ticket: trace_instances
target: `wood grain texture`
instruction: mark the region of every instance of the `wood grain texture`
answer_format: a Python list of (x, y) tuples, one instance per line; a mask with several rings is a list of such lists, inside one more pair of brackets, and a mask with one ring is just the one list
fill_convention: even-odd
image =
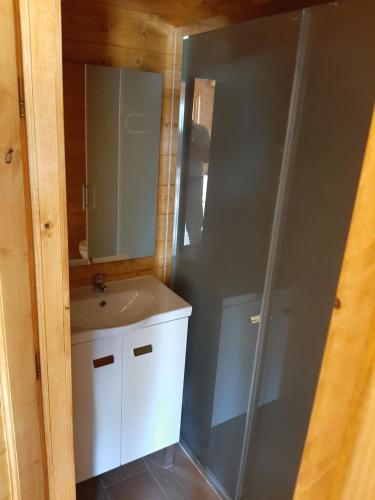
[(27, 125), (27, 144), (28, 150), (34, 249), (37, 304), (44, 416), (49, 486), (49, 498), (56, 500), (75, 500), (75, 486), (72, 417), (70, 330), (67, 238), (63, 112), (61, 38), (60, 2), (46, 2), (42, 0), (19, 0)]
[[(227, 24), (241, 21), (257, 17), (261, 17), (325, 2), (318, 0), (93, 0), (90, 4), (99, 4), (114, 7), (123, 7), (132, 11), (145, 14), (153, 14), (157, 15), (166, 22), (175, 26), (181, 26), (199, 22), (216, 17), (221, 17)], [(69, 3), (74, 5), (74, 0), (64, 0), (64, 3)]]
[(71, 285), (76, 286), (90, 282), (92, 275), (96, 272), (104, 272), (108, 280), (142, 274), (153, 274), (164, 280), (164, 272), (161, 268), (170, 267), (170, 252), (165, 246), (171, 247), (172, 231), (168, 231), (169, 243), (166, 239), (167, 227), (170, 228), (173, 213), (174, 185), (170, 183), (170, 178), (174, 181), (176, 145), (171, 143), (171, 135), (177, 128), (177, 116), (172, 117), (172, 110), (179, 107), (174, 92), (175, 29), (154, 13), (134, 11), (115, 3), (78, 1), (67, 2), (63, 4), (63, 57), (66, 166), (68, 213), (69, 252), (70, 258), (79, 258), (78, 246), (80, 241), (85, 238), (85, 214), (82, 209), (82, 186), (85, 182), (85, 106), (84, 67), (85, 63), (104, 65), (158, 72), (163, 75), (163, 92), (158, 196), (156, 252), (154, 256), (125, 262), (98, 264), (71, 269), (70, 274)]
[(333, 311), (322, 368), (295, 492), (293, 500), (369, 500), (375, 498), (375, 435), (374, 431), (375, 411), (375, 271), (374, 263), (375, 243), (375, 117), (374, 113), (358, 191), (338, 287), (337, 294), (341, 302), (341, 307)]
[[(38, 342), (32, 271), (33, 261), (30, 212), (27, 205), (28, 199), (28, 169), (25, 142), (25, 124), (19, 113), (18, 77), (22, 85), (22, 73), (18, 19), (16, 5), (12, 0), (5, 0), (1, 3), (0, 16), (0, 77), (1, 99), (0, 128), (0, 212), (1, 216), (0, 229), (0, 365), (1, 421), (5, 426), (6, 456), (4, 442), (1, 446), (1, 467), (3, 468), (7, 456), (9, 474), (5, 474), (0, 491), (2, 496), (6, 490), (10, 490), (12, 498), (45, 498), (43, 443), (43, 429), (40, 402), (40, 382), (36, 381), (35, 358)], [(13, 151), (12, 158), (8, 163), (5, 156), (10, 147)]]
[(0, 500), (11, 500), (11, 490), (9, 468), (8, 452), (7, 451), (5, 430), (3, 412), (1, 400), (0, 398)]

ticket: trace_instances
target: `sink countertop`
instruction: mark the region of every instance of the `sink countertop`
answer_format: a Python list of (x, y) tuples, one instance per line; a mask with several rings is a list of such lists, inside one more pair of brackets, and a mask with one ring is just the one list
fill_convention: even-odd
[(141, 277), (106, 283), (107, 290), (104, 294), (94, 293), (92, 286), (89, 286), (73, 289), (70, 296), (71, 306), (71, 328), (73, 344), (101, 338), (119, 333), (119, 328), (123, 331), (137, 329), (190, 316), (193, 307), (152, 276)]

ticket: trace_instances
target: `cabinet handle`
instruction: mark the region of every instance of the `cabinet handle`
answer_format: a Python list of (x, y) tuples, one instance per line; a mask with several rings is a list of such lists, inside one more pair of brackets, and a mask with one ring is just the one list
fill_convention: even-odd
[(143, 355), (149, 353), (151, 353), (153, 349), (151, 344), (150, 344), (148, 345), (147, 345), (136, 348), (133, 349), (134, 356), (138, 356)]
[(96, 359), (93, 360), (93, 364), (94, 368), (98, 368), (104, 366), (115, 363), (114, 362), (114, 358), (113, 354), (108, 356)]

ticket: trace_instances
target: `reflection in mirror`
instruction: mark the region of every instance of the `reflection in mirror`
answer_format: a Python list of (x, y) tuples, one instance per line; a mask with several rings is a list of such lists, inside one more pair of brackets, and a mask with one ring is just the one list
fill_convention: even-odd
[(162, 87), (162, 76), (157, 73), (138, 71), (91, 65), (85, 65), (86, 150), (86, 184), (83, 188), (83, 205), (86, 212), (86, 238), (79, 243), (79, 251), (82, 258), (95, 262), (118, 259), (129, 259), (150, 256), (155, 253), (156, 214), (159, 155)]
[(188, 173), (186, 203), (186, 221), (185, 228), (184, 245), (194, 245), (200, 243), (202, 234), (208, 179), (210, 140), (211, 135), (214, 104), (215, 88), (215, 80), (195, 78), (194, 81), (194, 91), (192, 115), (192, 122), (189, 153), (187, 168)]

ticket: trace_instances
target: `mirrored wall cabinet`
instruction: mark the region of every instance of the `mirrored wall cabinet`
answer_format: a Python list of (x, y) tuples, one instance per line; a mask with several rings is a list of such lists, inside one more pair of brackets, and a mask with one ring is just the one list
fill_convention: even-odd
[(79, 254), (85, 262), (102, 262), (111, 260), (130, 259), (155, 255), (157, 197), (162, 93), (162, 74), (93, 65), (85, 65), (85, 116), (86, 162), (86, 184), (82, 186), (82, 208), (85, 212), (86, 224), (86, 237), (79, 242)]

